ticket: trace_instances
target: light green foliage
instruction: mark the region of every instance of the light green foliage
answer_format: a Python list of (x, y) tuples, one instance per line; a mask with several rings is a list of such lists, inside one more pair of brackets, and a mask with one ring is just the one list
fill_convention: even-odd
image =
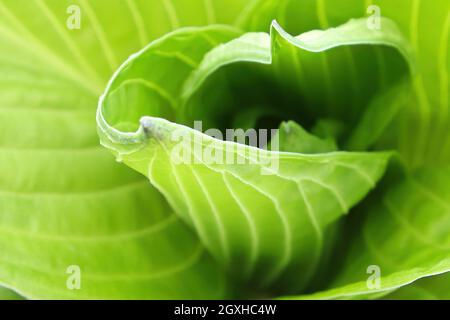
[[(215, 298), (361, 299), (447, 298), (450, 263), (450, 219), (449, 50), (450, 6), (448, 1), (393, 0), (94, 0), (0, 0), (0, 151), (0, 285), (14, 289), (27, 299), (184, 299)], [(223, 139), (194, 130), (194, 122), (200, 120), (206, 129), (251, 128), (281, 129), (268, 143), (268, 150)], [(72, 30), (66, 26), (69, 5), (77, 5), (81, 13), (81, 28)], [(380, 28), (369, 27), (367, 7), (375, 4), (381, 9)], [(380, 268), (381, 278), (377, 288), (368, 286), (368, 266)], [(80, 267), (80, 289), (70, 287), (71, 266)], [(0, 299), (17, 298), (13, 292), (0, 287)], [(187, 157), (180, 163), (174, 155)]]

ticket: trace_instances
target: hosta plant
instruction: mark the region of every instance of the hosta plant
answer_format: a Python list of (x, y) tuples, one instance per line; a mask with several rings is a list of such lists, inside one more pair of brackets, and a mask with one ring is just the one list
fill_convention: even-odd
[[(0, 0), (0, 151), (0, 298), (61, 299), (222, 299), (238, 298), (315, 299), (449, 299), (450, 293), (450, 167), (449, 54), (450, 4), (447, 0), (227, 0)], [(249, 139), (236, 140), (236, 133), (253, 131), (270, 133), (262, 145), (254, 146)]]

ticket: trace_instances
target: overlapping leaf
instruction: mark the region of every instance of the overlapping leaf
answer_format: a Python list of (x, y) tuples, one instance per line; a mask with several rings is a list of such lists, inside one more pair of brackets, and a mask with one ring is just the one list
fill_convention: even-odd
[(448, 273), (445, 274), (426, 278), (417, 281), (409, 286), (404, 287), (385, 297), (383, 299), (401, 300), (405, 299), (412, 300), (450, 300), (450, 293), (448, 289), (450, 285), (450, 278)]
[[(413, 91), (411, 96), (403, 103), (401, 111), (396, 117), (383, 139), (377, 141), (378, 149), (398, 149), (408, 165), (414, 167), (430, 164), (447, 164), (450, 160), (450, 106), (449, 99), (450, 85), (449, 81), (450, 67), (449, 35), (450, 31), (450, 3), (445, 0), (428, 1), (422, 0), (401, 0), (397, 1), (387, 0), (272, 0), (261, 1), (256, 5), (252, 16), (247, 20), (246, 27), (260, 32), (273, 19), (277, 19), (290, 33), (298, 34), (316, 29), (324, 29), (340, 25), (351, 18), (366, 16), (372, 19), (380, 16), (394, 20), (411, 45), (416, 59), (416, 75), (411, 82)], [(374, 47), (374, 57), (365, 61), (381, 70), (390, 59)], [(373, 76), (373, 73), (361, 72), (358, 65), (356, 76), (356, 83), (364, 83), (363, 79)], [(352, 72), (351, 63), (352, 57), (348, 54), (347, 69)], [(394, 70), (387, 68), (383, 76)], [(333, 85), (341, 79), (333, 78)], [(325, 63), (331, 65), (332, 61), (326, 59)]]
[[(450, 213), (450, 187), (448, 183), (450, 178), (450, 170), (448, 166), (443, 168), (425, 169), (413, 175), (409, 175), (401, 179), (385, 190), (380, 197), (375, 197), (368, 208), (368, 215), (363, 221), (350, 224), (347, 231), (352, 241), (335, 254), (337, 269), (337, 276), (329, 285), (330, 290), (313, 294), (301, 298), (316, 299), (363, 297), (379, 297), (418, 279), (438, 274), (443, 274), (450, 271), (449, 235)], [(367, 282), (373, 271), (368, 270), (368, 266), (376, 266), (380, 272), (380, 278), (379, 286), (375, 287)], [(445, 280), (441, 286), (433, 285), (439, 290), (435, 292), (448, 292)], [(408, 293), (408, 288), (399, 292), (400, 298), (403, 292)], [(442, 275), (440, 279), (446, 279), (449, 275)]]
[(3, 287), (0, 287), (0, 301), (3, 300), (18, 300), (23, 299), (18, 294), (11, 290)]

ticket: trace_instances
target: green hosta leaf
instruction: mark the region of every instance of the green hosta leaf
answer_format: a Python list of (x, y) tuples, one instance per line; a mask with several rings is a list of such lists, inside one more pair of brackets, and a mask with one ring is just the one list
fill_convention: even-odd
[[(322, 31), (316, 30), (294, 37), (286, 33), (275, 21), (272, 25), (271, 35), (260, 33), (250, 33), (215, 49), (207, 54), (201, 64), (189, 77), (185, 82), (181, 96), (182, 100), (178, 117), (178, 121), (190, 123), (195, 119), (212, 120), (211, 125), (220, 126), (217, 120), (248, 109), (254, 105), (263, 112), (268, 112), (263, 103), (273, 103), (269, 108), (280, 116), (289, 119), (298, 118), (300, 123), (307, 123), (322, 118), (339, 118), (348, 125), (356, 125), (365, 110), (366, 106), (376, 94), (386, 89), (378, 83), (382, 72), (366, 62), (375, 59), (371, 45), (378, 47), (389, 59), (388, 67), (392, 70), (385, 77), (386, 83), (395, 84), (402, 78), (409, 75), (407, 65), (414, 65), (412, 54), (407, 44), (392, 21), (382, 20), (384, 29), (380, 31), (367, 29), (365, 18), (350, 21), (336, 29)], [(346, 69), (350, 55), (353, 68), (357, 68), (360, 79)], [(236, 87), (245, 89), (238, 90), (231, 84), (223, 83), (220, 72), (227, 78), (237, 82)], [(223, 94), (210, 95), (211, 87), (224, 87)], [(198, 108), (206, 101), (215, 108)], [(263, 77), (276, 80), (260, 81)], [(330, 60), (330, 64), (324, 64), (324, 59)], [(242, 62), (255, 62), (259, 64), (246, 64)], [(259, 65), (272, 64), (270, 68)], [(272, 97), (280, 92), (275, 101)], [(365, 73), (372, 76), (362, 78)], [(230, 95), (237, 96), (234, 100)], [(258, 74), (252, 78), (252, 73)], [(264, 88), (256, 89), (258, 85)]]
[[(289, 153), (283, 154), (256, 151), (244, 146), (237, 152), (232, 145), (203, 136), (197, 131), (155, 118), (144, 118), (142, 123), (150, 139), (143, 149), (130, 155), (123, 155), (123, 161), (149, 177), (151, 182), (168, 198), (171, 204), (187, 222), (195, 227), (205, 245), (215, 257), (234, 273), (246, 276), (265, 287), (277, 278), (279, 286), (296, 286), (289, 277), (300, 269), (305, 271), (297, 280), (301, 283), (310, 278), (320, 258), (323, 247), (325, 229), (334, 222), (371, 189), (383, 173), (388, 158), (387, 154), (340, 153), (312, 156)], [(180, 146), (188, 150), (201, 149), (200, 156), (193, 153), (187, 164), (177, 164), (174, 159)], [(184, 140), (181, 145), (171, 140), (173, 131), (183, 136)], [(218, 163), (208, 163), (208, 153), (213, 154)], [(320, 197), (330, 197), (326, 205), (320, 202)], [(236, 164), (225, 164), (225, 159), (235, 159)], [(184, 157), (190, 151), (182, 151)]]
[[(371, 44), (385, 46), (395, 59), (402, 56), (409, 62), (408, 48), (392, 22), (383, 19), (385, 31), (368, 30), (364, 20), (354, 20), (338, 28), (325, 31), (316, 31), (295, 37), (289, 35), (274, 22), (271, 35), (262, 33), (250, 33), (217, 47), (219, 41), (236, 37), (236, 32), (220, 26), (179, 30), (153, 43), (126, 61), (114, 76), (100, 102), (97, 117), (102, 144), (112, 150), (120, 160), (148, 177), (153, 185), (164, 194), (179, 216), (196, 230), (200, 238), (209, 251), (235, 277), (241, 277), (240, 281), (249, 282), (257, 290), (295, 291), (305, 287), (312, 279), (323, 257), (331, 226), (372, 189), (383, 174), (389, 155), (385, 153), (330, 153), (315, 155), (266, 151), (239, 144), (217, 140), (190, 128), (161, 118), (188, 124), (191, 120), (200, 119), (209, 124), (219, 124), (217, 114), (227, 110), (211, 103), (223, 101), (233, 101), (229, 97), (233, 79), (227, 85), (220, 76), (220, 68), (231, 64), (245, 61), (254, 63), (279, 65), (304, 56), (312, 61), (315, 53), (329, 50), (330, 57), (340, 54), (330, 49), (347, 45), (353, 46)], [(216, 94), (203, 95), (210, 92), (207, 81), (214, 81)], [(288, 59), (282, 55), (290, 52)], [(217, 72), (220, 78), (213, 78)], [(169, 76), (172, 81), (164, 81)], [(233, 105), (228, 106), (234, 112)]]
[(325, 153), (330, 152), (337, 151), (337, 147), (335, 142), (330, 138), (326, 139), (322, 139), (310, 134), (299, 125), (292, 121), (287, 122), (283, 122), (280, 126), (278, 133), (279, 145), (279, 150), (282, 151), (314, 154), (315, 153)]
[[(411, 80), (412, 94), (396, 117), (387, 134), (387, 139), (382, 139), (377, 146), (380, 149), (398, 149), (409, 166), (418, 167), (425, 164), (447, 164), (450, 159), (450, 126), (449, 97), (450, 87), (449, 83), (450, 67), (449, 58), (450, 2), (446, 0), (427, 1), (423, 0), (292, 0), (270, 0), (259, 6), (247, 21), (246, 26), (254, 30), (263, 30), (272, 19), (276, 19), (291, 33), (297, 34), (316, 29), (324, 29), (341, 25), (351, 18), (366, 16), (373, 20), (377, 12), (371, 6), (377, 6), (382, 17), (390, 18), (395, 22), (412, 47), (416, 60), (416, 76)], [(373, 56), (365, 61), (371, 61), (371, 66), (379, 70), (381, 75), (379, 79), (382, 84), (385, 75), (393, 71), (392, 66), (386, 66), (390, 59), (374, 47)], [(355, 88), (365, 78), (373, 76), (373, 72), (363, 72), (359, 64), (356, 70), (358, 79), (353, 86)], [(349, 54), (347, 71), (352, 72), (351, 59)], [(325, 64), (334, 64), (330, 59), (326, 59)], [(340, 79), (333, 78), (336, 82)], [(347, 92), (357, 92), (357, 90)]]
[(392, 87), (382, 94), (378, 96), (369, 104), (357, 126), (353, 129), (350, 137), (346, 143), (349, 150), (366, 150), (373, 146), (375, 143), (379, 143), (382, 136), (394, 119), (406, 105), (411, 96), (411, 87), (408, 81), (402, 81), (401, 83)]
[(441, 275), (421, 279), (406, 287), (403, 287), (397, 290), (393, 293), (383, 298), (385, 299), (402, 300), (450, 300), (450, 293), (449, 289), (450, 285), (450, 274), (446, 273)]
[[(329, 286), (330, 290), (302, 297), (303, 298), (320, 298), (318, 299), (359, 297), (378, 292), (385, 293), (408, 284), (420, 278), (443, 273), (450, 271), (450, 239), (448, 231), (450, 222), (450, 187), (448, 183), (450, 179), (450, 168), (425, 169), (412, 176), (408, 176), (385, 190), (380, 200), (375, 198), (373, 203), (379, 203), (368, 208), (369, 214), (361, 224), (353, 224), (348, 231), (356, 235), (347, 249), (348, 253), (341, 263), (341, 270), (337, 270), (338, 276)], [(374, 274), (372, 269), (367, 275), (369, 266), (376, 266), (380, 272), (380, 280), (379, 287), (375, 287), (369, 277)]]

